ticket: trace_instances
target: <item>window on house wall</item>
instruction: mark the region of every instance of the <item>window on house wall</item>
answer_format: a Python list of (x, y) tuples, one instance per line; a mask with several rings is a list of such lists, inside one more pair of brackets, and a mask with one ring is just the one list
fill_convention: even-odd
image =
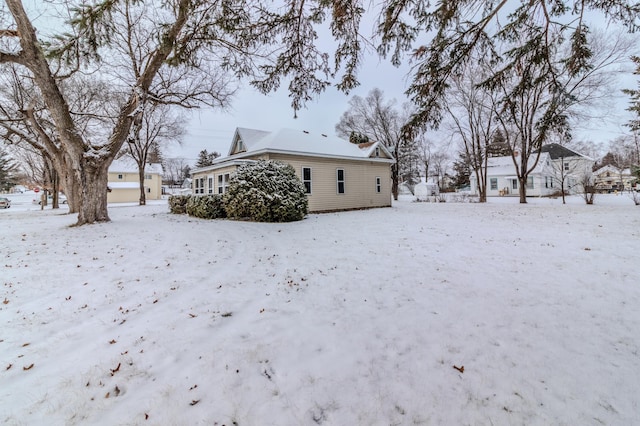
[(376, 193), (381, 193), (381, 177), (376, 177), (375, 179), (376, 189)]
[(227, 173), (223, 174), (219, 174), (218, 177), (218, 194), (224, 194), (227, 190), (230, 177), (230, 173)]
[(514, 190), (518, 189), (518, 180), (516, 179), (512, 179), (512, 189)]
[(376, 158), (380, 156), (380, 149), (381, 148), (377, 147), (375, 149), (375, 156)]
[(531, 176), (529, 176), (527, 180), (526, 188), (529, 189), (534, 189), (534, 178)]
[(569, 164), (568, 162), (564, 162), (564, 169), (565, 171), (569, 171)]
[(302, 170), (302, 181), (305, 188), (305, 194), (311, 194), (312, 192), (312, 169), (309, 167), (303, 167)]
[(152, 178), (151, 174), (145, 174), (144, 177), (145, 180), (151, 180)]
[(553, 178), (548, 176), (545, 176), (545, 188), (553, 188)]
[(123, 175), (122, 174), (118, 174), (118, 179), (121, 180), (123, 179)]
[(201, 180), (199, 179), (194, 179), (195, 191), (194, 189), (195, 194), (199, 194), (200, 192), (200, 184)]
[(344, 194), (345, 192), (345, 178), (344, 169), (337, 169), (336, 173), (337, 179), (337, 193), (340, 194)]
[(212, 176), (208, 177), (208, 193), (211, 194), (212, 194), (214, 190), (213, 186), (213, 182), (214, 180)]
[(497, 190), (498, 188), (498, 179), (496, 178), (490, 178), (490, 189), (493, 190)]

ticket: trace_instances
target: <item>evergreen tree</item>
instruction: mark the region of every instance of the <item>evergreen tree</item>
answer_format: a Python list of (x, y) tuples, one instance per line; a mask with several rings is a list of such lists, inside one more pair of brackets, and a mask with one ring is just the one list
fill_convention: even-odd
[(494, 135), (492, 140), (487, 148), (487, 153), (488, 157), (496, 157), (507, 156), (511, 155), (511, 151), (506, 139), (501, 129), (497, 129)]
[[(628, 125), (632, 131), (636, 132), (640, 132), (640, 81), (639, 81), (637, 90), (626, 89), (622, 91), (629, 95), (631, 99), (631, 105), (626, 109), (636, 114), (635, 115), (635, 118), (631, 120)], [(633, 74), (640, 75), (640, 57), (634, 55), (631, 59), (634, 61), (637, 67)]]
[(205, 149), (199, 152), (197, 163), (196, 161), (195, 167), (198, 168), (206, 167), (212, 165), (214, 160), (220, 156), (220, 154), (219, 153), (215, 151), (210, 153)]
[(10, 157), (4, 149), (0, 148), (0, 190), (5, 191), (9, 191), (17, 182), (17, 178), (16, 174), (18, 170), (18, 167), (14, 160)]
[(369, 143), (369, 138), (367, 135), (359, 133), (353, 130), (350, 134), (349, 138), (349, 142), (355, 144)]
[(471, 168), (471, 163), (469, 157), (465, 152), (461, 152), (458, 160), (454, 161), (452, 166), (455, 173), (454, 178), (454, 186), (457, 188), (469, 185), (470, 184)]

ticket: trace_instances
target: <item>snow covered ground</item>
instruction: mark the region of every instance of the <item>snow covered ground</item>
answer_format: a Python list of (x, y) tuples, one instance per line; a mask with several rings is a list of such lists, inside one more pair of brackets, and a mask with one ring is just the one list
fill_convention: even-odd
[(395, 202), (392, 208), (314, 215), (296, 223), (272, 224), (197, 219), (169, 214), (165, 202), (145, 206), (112, 206), (111, 223), (71, 228), (76, 216), (33, 206), (29, 195), (14, 196), (11, 209), (0, 211), (1, 266), (0, 309), (0, 423), (11, 425), (147, 425), (551, 425), (640, 425), (640, 210), (627, 196), (597, 196), (593, 207), (574, 197), (564, 206), (559, 200), (533, 199), (525, 206), (510, 198), (491, 199), (487, 204)]

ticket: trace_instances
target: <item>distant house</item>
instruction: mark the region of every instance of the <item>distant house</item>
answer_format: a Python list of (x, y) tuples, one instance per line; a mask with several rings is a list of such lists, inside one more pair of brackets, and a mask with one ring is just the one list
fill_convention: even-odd
[[(140, 189), (138, 167), (135, 161), (127, 156), (113, 161), (108, 170), (108, 186), (109, 190), (107, 198), (107, 203), (137, 202), (140, 197)], [(146, 200), (153, 200), (161, 199), (162, 193), (162, 174), (163, 172), (161, 164), (154, 163), (145, 165), (144, 185)]]
[[(581, 182), (585, 176), (590, 177), (594, 160), (558, 144), (549, 144), (543, 146), (540, 151), (540, 158), (534, 169), (529, 173), (526, 192), (528, 196), (547, 196), (556, 194), (561, 191), (564, 184), (565, 193), (571, 194), (583, 191)], [(519, 183), (516, 173), (516, 167), (511, 156), (489, 157), (487, 171), (487, 196), (519, 196)], [(471, 193), (477, 193), (478, 188), (475, 173), (471, 173), (470, 182)], [(531, 166), (535, 158), (535, 152), (529, 159)], [(519, 167), (519, 158), (516, 157), (516, 161)]]
[(194, 194), (221, 194), (225, 193), (232, 174), (240, 164), (262, 160), (277, 160), (291, 164), (304, 185), (308, 198), (310, 212), (330, 211), (391, 206), (391, 176), (390, 167), (394, 160), (392, 156), (383, 144), (376, 142), (357, 145), (336, 137), (289, 129), (284, 129), (273, 132), (243, 128), (236, 128), (227, 157), (215, 159), (213, 165), (193, 170), (192, 174), (193, 184), (192, 189)]
[(596, 190), (599, 192), (609, 192), (626, 190), (630, 190), (636, 187), (637, 178), (631, 172), (630, 168), (620, 169), (612, 165), (606, 165), (594, 171), (594, 179)]

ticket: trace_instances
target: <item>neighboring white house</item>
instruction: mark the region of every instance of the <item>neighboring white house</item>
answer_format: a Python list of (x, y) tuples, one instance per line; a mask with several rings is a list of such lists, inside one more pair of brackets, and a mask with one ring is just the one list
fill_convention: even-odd
[[(108, 203), (131, 202), (137, 202), (140, 198), (140, 189), (138, 167), (135, 161), (129, 157), (123, 157), (113, 161), (108, 170), (108, 184), (109, 192), (107, 198)], [(147, 200), (157, 200), (162, 198), (162, 178), (163, 170), (161, 164), (155, 163), (145, 165), (144, 180), (145, 196)]]
[(304, 185), (308, 198), (310, 212), (328, 211), (391, 206), (391, 165), (394, 161), (392, 156), (383, 144), (376, 142), (356, 145), (340, 138), (298, 130), (284, 129), (273, 132), (242, 128), (237, 128), (231, 143), (228, 156), (214, 160), (213, 165), (192, 170), (193, 194), (223, 194), (226, 190), (230, 179), (239, 164), (261, 160), (279, 160), (291, 165)]
[[(528, 196), (547, 196), (557, 194), (564, 184), (565, 193), (571, 194), (583, 191), (581, 183), (585, 177), (591, 177), (594, 160), (558, 144), (549, 144), (542, 147), (539, 160), (534, 169), (529, 173), (526, 192)], [(487, 196), (519, 196), (519, 183), (516, 172), (516, 166), (511, 156), (488, 158), (487, 177)], [(478, 194), (478, 188), (475, 173), (472, 173), (470, 179), (470, 189), (472, 193)], [(535, 153), (528, 160), (532, 166), (535, 159)], [(519, 166), (519, 159), (516, 155), (516, 162)]]

